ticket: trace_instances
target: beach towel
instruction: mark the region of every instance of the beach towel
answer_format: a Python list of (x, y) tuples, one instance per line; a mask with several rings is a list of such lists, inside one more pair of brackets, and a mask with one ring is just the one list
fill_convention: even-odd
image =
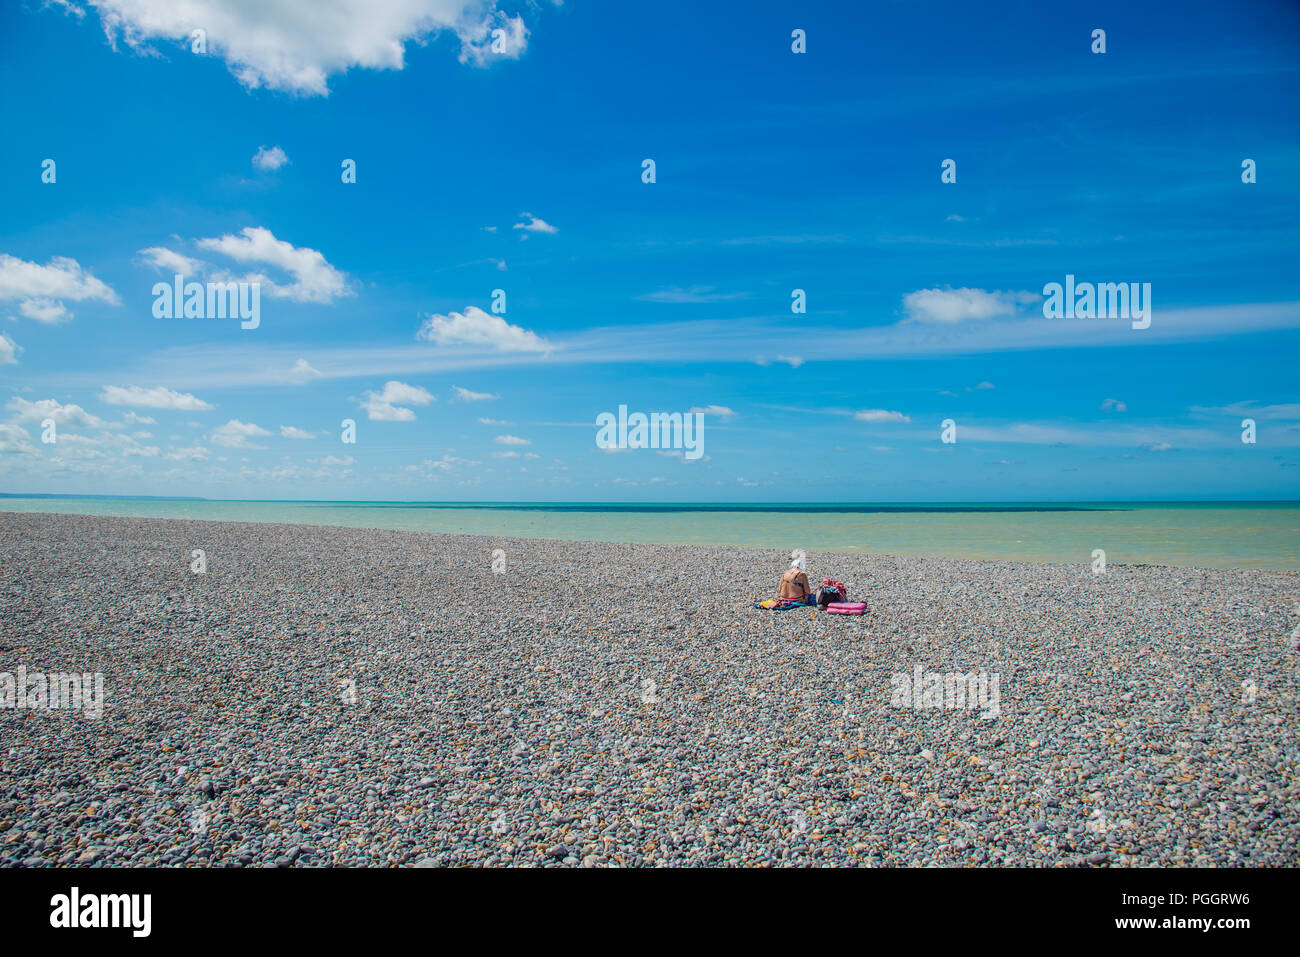
[(780, 611), (803, 607), (815, 607), (815, 602), (810, 598), (802, 601), (790, 599), (778, 598), (772, 598), (760, 602), (754, 603), (753, 607), (759, 609)]
[(826, 610), (829, 614), (850, 615), (861, 615), (865, 614), (866, 608), (866, 604), (861, 602), (833, 602), (828, 605)]

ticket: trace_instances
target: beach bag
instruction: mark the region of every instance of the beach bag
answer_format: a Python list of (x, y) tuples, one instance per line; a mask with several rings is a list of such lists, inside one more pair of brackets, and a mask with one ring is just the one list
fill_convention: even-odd
[(828, 614), (849, 615), (861, 615), (865, 614), (866, 608), (866, 604), (861, 602), (832, 602), (827, 606), (826, 610)]
[(842, 602), (847, 600), (847, 588), (843, 583), (829, 578), (823, 578), (823, 585), (818, 594), (818, 603), (824, 607), (833, 602)]

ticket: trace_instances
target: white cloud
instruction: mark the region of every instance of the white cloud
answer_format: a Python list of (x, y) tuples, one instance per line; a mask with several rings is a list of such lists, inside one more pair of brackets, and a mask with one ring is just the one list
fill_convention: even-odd
[(135, 386), (124, 387), (105, 386), (99, 397), (100, 401), (113, 405), (193, 411), (211, 410), (212, 405), (190, 394), (176, 392), (161, 386), (150, 388)]
[(175, 461), (202, 461), (206, 459), (209, 454), (209, 450), (200, 446), (190, 446), (192, 447), (174, 448), (163, 456), (164, 459)]
[(476, 392), (457, 386), (452, 387), (456, 398), (461, 401), (481, 401), (498, 399), (500, 395), (489, 393), (484, 393)]
[(469, 460), (456, 457), (445, 453), (440, 460), (424, 460), (418, 465), (408, 465), (404, 467), (406, 471), (414, 473), (423, 473), (429, 477), (437, 478), (439, 474), (429, 475), (429, 473), (435, 473), (445, 474), (457, 471), (462, 468), (479, 466), (483, 463), (478, 460)]
[(549, 350), (550, 346), (544, 339), (529, 331), (509, 323), (500, 316), (487, 313), (474, 306), (468, 306), (464, 314), (452, 312), (447, 315), (431, 314), (421, 326), (416, 335), (417, 340), (430, 341), (442, 346), (457, 345), (485, 346), (508, 352), (540, 352)]
[(702, 413), (708, 415), (716, 416), (724, 419), (733, 417), (738, 414), (728, 407), (719, 405), (710, 405), (706, 406), (694, 406), (689, 409), (690, 413)]
[(1126, 403), (1120, 400), (1112, 398), (1106, 398), (1101, 404), (1100, 409), (1104, 411), (1126, 412), (1127, 408)]
[(512, 422), (498, 419), (481, 417), (477, 419), (478, 423), (491, 426), (505, 426), (513, 424)]
[(138, 415), (133, 412), (129, 411), (122, 416), (124, 424), (137, 424), (156, 425), (156, 420), (151, 417)]
[(497, 9), (497, 0), (395, 0), (381, 4), (370, 0), (333, 0), (325, 6), (314, 0), (279, 0), (275, 2), (234, 3), (224, 0), (94, 0), (106, 34), (115, 48), (119, 38), (135, 51), (148, 52), (151, 40), (180, 41), (188, 46), (191, 30), (205, 29), (209, 53), (221, 57), (234, 77), (248, 89), (263, 87), (299, 95), (328, 95), (328, 77), (354, 68), (402, 70), (408, 41), (422, 45), (441, 32), (453, 32), (461, 42), (459, 61), (481, 67), (498, 58), (516, 59), (526, 50), (528, 31), (520, 16), (509, 17)]
[(45, 266), (0, 253), (0, 301), (18, 301), (20, 313), (27, 318), (51, 324), (72, 317), (62, 300), (81, 301), (96, 300), (115, 305), (120, 304), (120, 299), (110, 287), (84, 270), (76, 260), (66, 257), (55, 257)]
[(856, 411), (853, 416), (855, 421), (874, 423), (908, 423), (912, 421), (909, 417), (897, 411), (878, 409)]
[(498, 444), (506, 445), (523, 446), (532, 445), (531, 441), (517, 436), (509, 435), (499, 435), (493, 440)]
[(209, 439), (213, 444), (233, 448), (258, 449), (266, 447), (250, 444), (248, 438), (267, 436), (273, 434), (253, 423), (246, 423), (236, 419), (232, 419), (223, 425), (218, 427), (209, 435)]
[(333, 466), (350, 466), (356, 463), (352, 456), (339, 457), (331, 455), (316, 459), (307, 459), (308, 463), (326, 467)]
[(41, 322), (53, 324), (72, 317), (71, 313), (62, 302), (48, 299), (29, 299), (21, 302), (19, 306), (20, 313), (26, 318)]
[(496, 458), (519, 458), (519, 453), (515, 451), (505, 451), (503, 452), (493, 452), (492, 456)]
[(521, 221), (513, 225), (513, 229), (524, 230), (524, 238), (530, 233), (537, 233), (554, 234), (558, 233), (558, 229), (554, 226), (528, 212), (523, 212), (521, 216)]
[(170, 275), (191, 275), (199, 273), (205, 265), (202, 261), (188, 257), (165, 247), (149, 247), (138, 252), (150, 266)]
[(110, 424), (87, 412), (79, 406), (71, 403), (65, 405), (52, 398), (30, 402), (16, 395), (7, 402), (6, 408), (15, 413), (14, 422), (39, 422), (47, 418), (53, 419), (57, 424), (99, 429), (108, 428)]
[[(294, 281), (288, 285), (280, 285), (262, 273), (251, 274), (239, 280), (260, 283), (263, 292), (275, 298), (285, 298), (298, 302), (329, 304), (337, 298), (352, 294), (346, 283), (346, 276), (328, 263), (321, 252), (305, 247), (295, 247), (287, 241), (278, 239), (266, 227), (244, 227), (238, 236), (229, 234), (216, 238), (207, 238), (196, 241), (199, 247), (217, 252), (239, 262), (274, 266), (290, 274)], [(235, 277), (223, 276), (226, 280)]]
[(7, 454), (37, 454), (37, 450), (26, 430), (18, 425), (0, 423), (0, 453)]
[(458, 32), (462, 45), (459, 57), (460, 62), (482, 67), (497, 58), (518, 59), (527, 47), (529, 32), (521, 17), (509, 17), (501, 11), (495, 11), (493, 15), (477, 23), (472, 27)]
[(287, 373), (290, 380), (298, 384), (303, 384), (311, 381), (317, 378), (321, 377), (322, 373), (315, 369), (304, 358), (298, 358), (291, 370)]
[(62, 454), (70, 445), (78, 458), (110, 459), (116, 454), (124, 458), (133, 457), (151, 458), (158, 455), (159, 449), (153, 446), (143, 446), (132, 436), (116, 433), (102, 433), (96, 437), (77, 435), (59, 434), (58, 445)]
[(263, 171), (274, 171), (289, 163), (289, 158), (281, 147), (275, 146), (269, 149), (264, 145), (259, 147), (251, 162), (256, 169)]
[(414, 421), (415, 413), (404, 405), (427, 405), (435, 400), (434, 396), (425, 389), (394, 380), (387, 382), (381, 391), (366, 391), (361, 405), (371, 420), (382, 421)]
[(1027, 291), (1009, 292), (964, 288), (927, 289), (911, 292), (904, 296), (903, 303), (910, 319), (926, 322), (955, 323), (973, 319), (988, 319), (1015, 315), (1017, 305), (1041, 302), (1041, 297)]
[(0, 365), (13, 364), (17, 364), (17, 356), (22, 350), (10, 337), (3, 333), (0, 333)]
[(285, 438), (304, 440), (314, 439), (316, 436), (311, 432), (292, 426), (281, 425), (280, 430), (281, 436)]

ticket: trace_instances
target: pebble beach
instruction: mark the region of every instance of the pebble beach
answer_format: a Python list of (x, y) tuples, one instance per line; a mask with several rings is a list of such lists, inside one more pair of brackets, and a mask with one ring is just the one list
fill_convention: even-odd
[[(870, 612), (860, 617), (754, 610), (753, 602), (773, 595), (789, 550), (532, 540), (331, 527), (0, 512), (0, 673), (103, 673), (103, 713), (0, 707), (0, 866), (1108, 866), (1298, 866), (1300, 859), (1297, 717), (1300, 572), (1113, 565), (1096, 575), (1089, 565), (806, 553), (810, 579), (838, 578)], [(898, 703), (898, 677), (922, 672), (996, 675), (997, 711)]]

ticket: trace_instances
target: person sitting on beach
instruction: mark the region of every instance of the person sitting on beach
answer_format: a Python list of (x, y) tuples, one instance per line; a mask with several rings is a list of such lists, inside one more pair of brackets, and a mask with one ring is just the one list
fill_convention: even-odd
[(809, 581), (804, 568), (804, 561), (802, 557), (795, 557), (791, 565), (781, 577), (779, 585), (779, 597), (799, 602), (808, 602), (811, 591)]

